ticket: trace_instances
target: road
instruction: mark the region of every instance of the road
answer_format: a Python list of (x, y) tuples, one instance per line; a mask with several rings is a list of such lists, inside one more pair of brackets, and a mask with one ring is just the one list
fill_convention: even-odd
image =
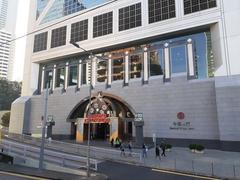
[(163, 171), (155, 169), (148, 168), (137, 166), (125, 164), (109, 162), (103, 162), (98, 165), (99, 172), (106, 174), (109, 178), (111, 180), (131, 180), (135, 179), (140, 180), (220, 180), (216, 178), (212, 178), (197, 176), (187, 174), (171, 172), (167, 171)]
[(47, 179), (35, 177), (29, 176), (28, 175), (24, 175), (16, 173), (10, 173), (8, 172), (0, 171), (0, 180), (47, 180)]

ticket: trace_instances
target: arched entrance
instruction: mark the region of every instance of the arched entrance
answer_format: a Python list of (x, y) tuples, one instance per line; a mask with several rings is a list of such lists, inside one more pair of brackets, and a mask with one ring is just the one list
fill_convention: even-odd
[(118, 137), (122, 139), (131, 139), (133, 134), (133, 121), (135, 112), (133, 110), (126, 102), (122, 100), (118, 97), (105, 93), (99, 92), (92, 97), (90, 106), (89, 102), (89, 98), (86, 98), (79, 103), (72, 111), (69, 116), (68, 121), (72, 123), (72, 127), (71, 131), (72, 137), (76, 137), (76, 140), (80, 142), (87, 139), (88, 129), (88, 117), (92, 117), (90, 124), (90, 134), (92, 139), (99, 140), (109, 140)]

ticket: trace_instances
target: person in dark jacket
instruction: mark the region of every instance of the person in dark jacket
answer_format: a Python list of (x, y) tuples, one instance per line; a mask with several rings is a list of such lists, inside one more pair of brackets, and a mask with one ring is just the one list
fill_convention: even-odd
[(157, 158), (161, 159), (160, 154), (160, 149), (159, 145), (156, 145), (155, 150), (156, 158)]
[(166, 156), (165, 152), (166, 148), (166, 146), (165, 142), (162, 141), (161, 146), (162, 152), (161, 156), (165, 156), (164, 157)]

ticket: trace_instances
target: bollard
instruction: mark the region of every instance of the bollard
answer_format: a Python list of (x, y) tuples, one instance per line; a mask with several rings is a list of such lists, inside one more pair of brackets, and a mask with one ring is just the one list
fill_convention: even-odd
[(236, 169), (235, 164), (233, 164), (233, 168), (234, 178), (236, 177)]
[(195, 173), (194, 164), (194, 160), (192, 160), (192, 169), (193, 173)]
[(176, 157), (174, 160), (174, 167), (176, 171)]
[(213, 161), (211, 164), (212, 176), (214, 176), (213, 163)]

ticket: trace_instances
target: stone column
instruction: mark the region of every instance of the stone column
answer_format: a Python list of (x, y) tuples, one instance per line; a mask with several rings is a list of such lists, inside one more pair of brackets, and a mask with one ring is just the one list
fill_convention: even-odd
[(54, 65), (53, 74), (53, 81), (52, 90), (54, 90), (56, 85), (56, 65)]
[(79, 60), (78, 69), (78, 83), (77, 87), (79, 90), (81, 86), (82, 74), (82, 60)]
[(192, 39), (188, 39), (187, 42), (187, 48), (188, 64), (188, 77), (191, 79), (195, 77), (194, 64), (194, 59), (193, 48)]
[(69, 64), (67, 61), (65, 68), (65, 78), (64, 89), (66, 90), (68, 86), (68, 82), (69, 68)]
[(96, 67), (97, 61), (96, 63), (97, 59), (92, 57), (90, 58), (93, 58), (92, 62), (91, 66), (92, 64), (91, 70), (92, 72), (91, 73), (92, 77), (89, 78), (92, 78), (92, 87), (95, 87), (96, 83)]
[(129, 82), (129, 52), (127, 52), (129, 51), (125, 52), (125, 70), (124, 85), (127, 86), (128, 86)]
[(143, 60), (143, 71), (144, 69), (143, 73), (144, 71), (143, 76), (144, 76), (143, 79), (143, 83), (146, 84), (148, 83), (148, 77), (149, 79), (148, 72), (148, 51), (147, 47), (144, 47)]
[(108, 69), (107, 73), (108, 71), (107, 75), (108, 79), (107, 77), (107, 87), (111, 87), (112, 79), (112, 57), (113, 56), (109, 55), (108, 64)]
[(170, 52), (169, 48), (169, 44), (167, 43), (165, 43), (164, 46), (164, 61), (165, 69), (164, 67), (165, 73), (164, 72), (165, 81), (170, 81), (170, 55), (169, 50)]
[(41, 83), (41, 87), (40, 91), (43, 92), (44, 88), (45, 72), (45, 67), (43, 67), (42, 70)]

